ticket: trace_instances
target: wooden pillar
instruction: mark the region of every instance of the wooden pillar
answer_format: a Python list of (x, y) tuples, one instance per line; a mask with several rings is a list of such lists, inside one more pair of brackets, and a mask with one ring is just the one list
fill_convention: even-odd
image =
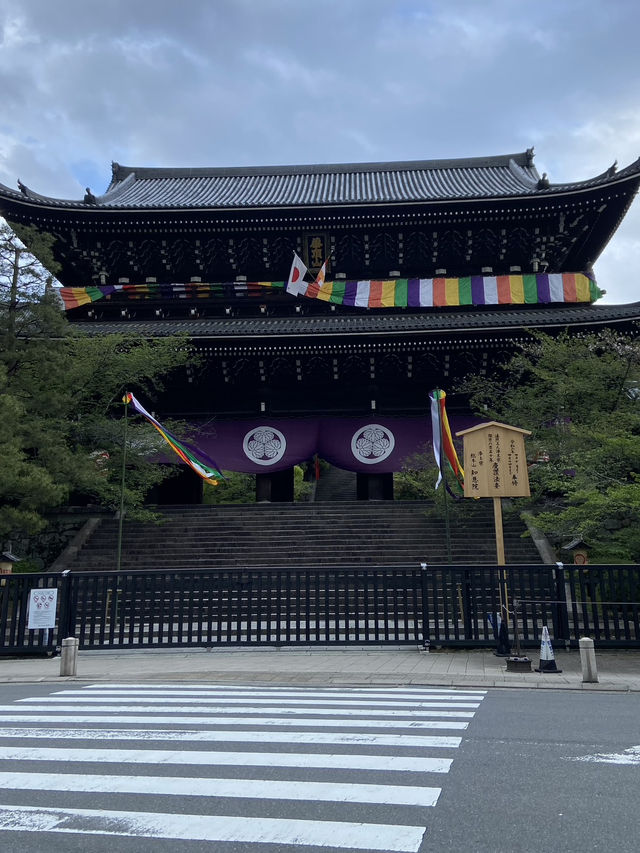
[(290, 467), (282, 471), (256, 474), (256, 502), (293, 502), (294, 498), (294, 468)]
[(357, 473), (357, 500), (393, 500), (393, 473)]
[[(496, 541), (497, 565), (501, 567), (505, 567), (505, 557), (501, 497), (493, 497), (495, 533)], [(502, 618), (508, 621), (509, 607), (507, 578), (505, 569), (500, 567), (499, 571), (499, 598)]]

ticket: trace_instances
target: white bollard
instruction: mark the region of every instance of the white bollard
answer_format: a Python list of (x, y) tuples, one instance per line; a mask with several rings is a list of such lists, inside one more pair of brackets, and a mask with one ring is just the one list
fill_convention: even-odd
[(76, 676), (77, 672), (77, 656), (79, 639), (70, 637), (62, 640), (60, 667), (60, 676)]
[(593, 640), (585, 637), (579, 639), (579, 647), (582, 672), (582, 681), (588, 683), (598, 683), (598, 678), (596, 660)]

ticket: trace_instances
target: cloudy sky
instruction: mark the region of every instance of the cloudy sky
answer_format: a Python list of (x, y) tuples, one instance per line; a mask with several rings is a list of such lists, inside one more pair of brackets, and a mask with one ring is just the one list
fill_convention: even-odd
[[(616, 158), (621, 168), (640, 156), (640, 2), (634, 0), (417, 0), (0, 0), (0, 181), (15, 188), (17, 177), (38, 193), (79, 199), (88, 185), (98, 195), (109, 185), (111, 161), (140, 166), (228, 166), (424, 159), (512, 153), (535, 145), (537, 170), (547, 172), (552, 183), (586, 179), (605, 170)], [(636, 201), (594, 269), (608, 302), (640, 301), (640, 199)]]

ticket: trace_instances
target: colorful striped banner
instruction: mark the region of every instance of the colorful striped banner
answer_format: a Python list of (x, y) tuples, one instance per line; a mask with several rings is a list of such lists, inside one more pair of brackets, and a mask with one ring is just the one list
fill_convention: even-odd
[(159, 433), (180, 459), (205, 480), (213, 485), (217, 485), (220, 479), (225, 479), (214, 460), (201, 450), (183, 440), (177, 438), (148, 412), (131, 393), (127, 392), (123, 398), (124, 405), (131, 405), (134, 410), (145, 418)]
[(432, 442), (439, 473), (435, 488), (437, 489), (443, 478), (442, 463), (446, 460), (450, 470), (454, 477), (461, 494), (464, 488), (464, 471), (460, 463), (453, 440), (446, 409), (446, 393), (440, 389), (434, 389), (429, 396), (431, 405), (432, 433)]
[[(603, 295), (594, 280), (581, 273), (475, 276), (456, 278), (369, 280), (344, 280), (326, 281), (320, 285), (315, 282), (297, 283), (298, 295), (336, 304), (359, 308), (420, 308), (470, 306), (593, 302)], [(285, 290), (285, 281), (256, 281), (246, 282), (143, 284), (126, 284), (63, 288), (59, 292), (67, 311), (115, 294), (124, 294), (130, 299), (192, 299), (258, 297), (265, 295), (265, 290)]]
[(153, 298), (172, 299), (207, 299), (213, 296), (224, 298), (264, 297), (265, 288), (284, 290), (285, 281), (249, 282), (187, 283), (156, 283), (105, 285), (81, 287), (64, 287), (58, 290), (66, 311), (116, 294), (125, 295), (128, 299), (141, 300)]
[(298, 295), (353, 307), (378, 308), (404, 307), (419, 308), (496, 305), (592, 302), (603, 296), (595, 281), (581, 273), (477, 276), (455, 278), (409, 279), (347, 281), (325, 281), (320, 289), (315, 283), (305, 283), (303, 289), (298, 283)]

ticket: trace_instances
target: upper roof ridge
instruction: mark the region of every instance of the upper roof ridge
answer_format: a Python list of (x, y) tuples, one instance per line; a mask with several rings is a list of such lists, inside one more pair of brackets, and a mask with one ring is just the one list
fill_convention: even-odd
[(584, 181), (551, 184), (545, 176), (541, 179), (533, 163), (533, 149), (521, 153), (470, 158), (278, 166), (213, 167), (208, 168), (134, 167), (112, 163), (112, 179), (104, 195), (87, 194), (83, 199), (71, 200), (47, 197), (19, 184), (18, 191), (0, 185), (0, 199), (16, 206), (60, 208), (89, 208), (93, 210), (212, 210), (284, 208), (330, 206), (403, 204), (518, 198), (552, 195), (629, 181), (634, 191), (640, 178), (640, 159), (620, 170), (613, 166), (601, 175)]
[(518, 153), (492, 156), (422, 160), (360, 162), (318, 164), (301, 164), (274, 166), (202, 167), (147, 167), (127, 166), (114, 162), (112, 166), (112, 187), (132, 174), (138, 179), (173, 178), (228, 177), (286, 175), (308, 175), (354, 173), (394, 172), (507, 167), (512, 161), (521, 167), (532, 166), (532, 156), (529, 151)]

